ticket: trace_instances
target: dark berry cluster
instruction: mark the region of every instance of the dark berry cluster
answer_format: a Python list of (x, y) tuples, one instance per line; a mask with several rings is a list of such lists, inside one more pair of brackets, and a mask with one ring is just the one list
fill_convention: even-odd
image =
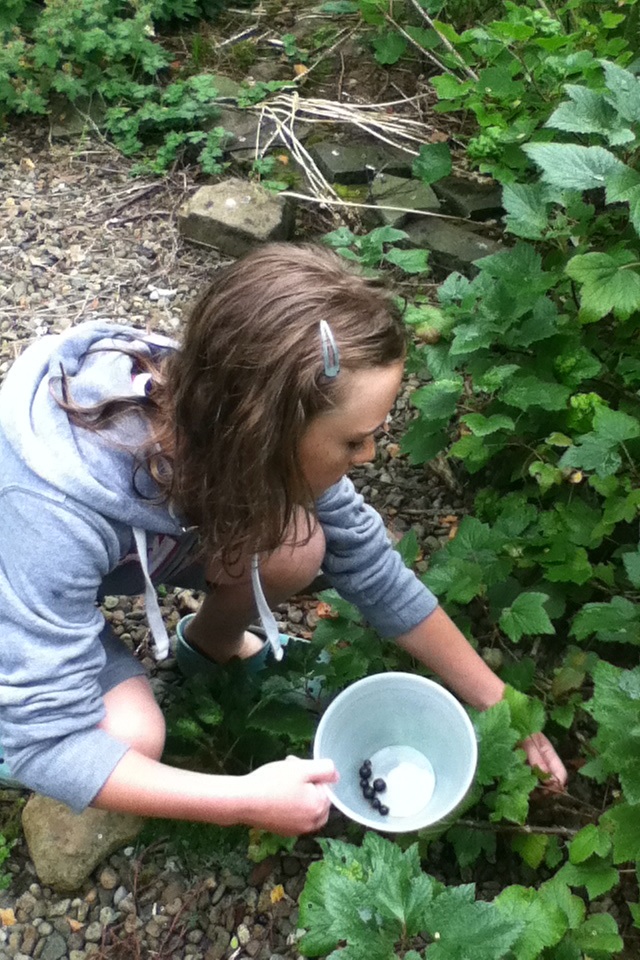
[(372, 807), (378, 811), (383, 816), (389, 815), (389, 809), (386, 805), (382, 804), (378, 794), (383, 793), (386, 789), (386, 782), (381, 778), (375, 778), (371, 784), (372, 768), (371, 761), (367, 759), (362, 764), (359, 770), (360, 785), (364, 798), (370, 802)]

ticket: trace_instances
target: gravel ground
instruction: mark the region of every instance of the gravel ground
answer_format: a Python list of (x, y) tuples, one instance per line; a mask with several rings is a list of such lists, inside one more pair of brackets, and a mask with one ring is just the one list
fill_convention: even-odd
[[(42, 132), (26, 127), (8, 131), (0, 140), (0, 378), (26, 344), (43, 335), (98, 316), (174, 334), (192, 296), (219, 261), (216, 252), (185, 245), (176, 231), (176, 210), (194, 186), (186, 172), (155, 181), (129, 179), (129, 164), (103, 142), (50, 142)], [(82, 960), (89, 956), (128, 958), (261, 958), (296, 957), (297, 904), (309, 858), (319, 855), (316, 843), (304, 837), (291, 853), (253, 865), (240, 853), (195, 877), (162, 843), (144, 850), (127, 848), (102, 865), (75, 897), (58, 895), (39, 884), (23, 843), (19, 840), (7, 865), (13, 878), (10, 888), (0, 895), (0, 959)], [(398, 453), (399, 433), (409, 414), (408, 385), (394, 412), (376, 462), (361, 469), (355, 479), (364, 496), (383, 512), (391, 535), (397, 537), (413, 526), (426, 556), (448, 537), (455, 518), (463, 511), (463, 499), (452, 474), (445, 468), (411, 468)], [(165, 701), (178, 679), (172, 659), (157, 667), (146, 655), (147, 628), (140, 599), (108, 598), (104, 611), (116, 630), (147, 664), (159, 702)], [(314, 604), (289, 604), (278, 611), (281, 622), (293, 634), (309, 637), (317, 620)], [(198, 602), (190, 593), (177, 590), (163, 600), (168, 627)], [(0, 812), (15, 807), (15, 792), (0, 792)], [(342, 834), (346, 826), (338, 815), (328, 824), (327, 833)], [(484, 896), (494, 896), (500, 885), (487, 875)]]

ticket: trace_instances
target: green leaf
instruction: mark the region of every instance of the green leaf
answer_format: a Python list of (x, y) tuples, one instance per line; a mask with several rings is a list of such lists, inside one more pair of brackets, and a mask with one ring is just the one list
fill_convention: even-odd
[(469, 956), (469, 944), (473, 943), (473, 960), (501, 960), (508, 952), (522, 931), (523, 923), (521, 917), (508, 915), (497, 910), (494, 904), (481, 901), (472, 901), (472, 888), (466, 896), (468, 888), (446, 888), (425, 911), (425, 928), (435, 941), (428, 949), (429, 960), (466, 960)]
[(413, 162), (412, 170), (413, 176), (428, 184), (436, 182), (450, 175), (452, 168), (451, 154), (448, 145), (444, 143), (421, 144), (419, 155)]
[(612, 916), (604, 914), (597, 914), (590, 917), (576, 930), (572, 933), (571, 938), (587, 956), (591, 956), (595, 953), (602, 952), (612, 954), (620, 952), (624, 948), (624, 944), (619, 934), (616, 922)]
[(581, 864), (565, 863), (558, 873), (559, 879), (573, 887), (579, 887), (584, 886), (587, 891), (590, 900), (595, 899), (608, 891), (620, 881), (619, 872), (612, 866), (595, 857), (590, 860)]
[(505, 403), (525, 411), (533, 407), (539, 407), (548, 411), (565, 410), (571, 393), (570, 389), (560, 384), (542, 380), (536, 377), (520, 374), (516, 374), (510, 381), (508, 386), (500, 397)]
[(401, 35), (395, 31), (386, 31), (373, 39), (372, 43), (375, 53), (375, 58), (378, 63), (382, 65), (392, 65), (398, 62), (406, 51), (409, 42)]
[(463, 383), (461, 379), (453, 380), (440, 380), (418, 389), (411, 394), (411, 403), (429, 418), (439, 419), (451, 417), (454, 413), (459, 399), (463, 390)]
[(630, 267), (635, 265), (635, 257), (629, 252), (619, 251), (613, 255), (602, 253), (589, 253), (575, 256), (567, 265), (566, 272), (573, 279), (582, 284), (581, 297), (581, 307), (584, 318), (590, 322), (598, 320), (613, 311), (618, 318), (625, 320), (635, 311), (640, 309), (640, 274)]
[(399, 552), (405, 565), (410, 568), (414, 566), (420, 554), (420, 547), (415, 530), (411, 528), (396, 545), (395, 549)]
[(604, 135), (620, 127), (616, 112), (602, 94), (582, 86), (566, 85), (565, 90), (569, 96), (570, 100), (561, 104), (552, 114), (546, 122), (545, 126), (570, 132), (585, 133), (594, 133)]
[(565, 189), (589, 190), (605, 186), (609, 176), (623, 168), (624, 164), (609, 151), (601, 147), (585, 147), (573, 144), (549, 143), (526, 143), (522, 148), (543, 171), (543, 178), (546, 183)]
[(514, 749), (520, 738), (519, 733), (512, 727), (509, 706), (504, 700), (473, 718), (479, 741), (479, 759), (476, 777), (478, 783), (485, 786), (504, 776), (514, 764)]
[(540, 239), (549, 223), (549, 215), (550, 201), (548, 188), (543, 183), (529, 184), (512, 183), (503, 185), (503, 206), (506, 212), (505, 223), (506, 229), (514, 235), (527, 239)]
[(615, 474), (622, 464), (622, 459), (618, 451), (619, 447), (627, 441), (640, 436), (640, 421), (621, 411), (615, 411), (600, 405), (593, 418), (593, 431), (580, 437), (575, 445), (564, 453), (559, 463), (560, 468), (569, 467), (595, 471), (598, 476), (602, 478)]
[(613, 827), (614, 863), (622, 863), (628, 861), (640, 861), (640, 804), (633, 805), (626, 803), (622, 803), (607, 811), (601, 818), (602, 823)]
[(524, 636), (531, 636), (543, 634), (554, 634), (555, 630), (544, 607), (545, 602), (549, 599), (548, 594), (533, 592), (520, 594), (510, 607), (503, 610), (499, 622), (500, 626), (513, 642), (517, 642)]
[(611, 848), (611, 838), (603, 829), (594, 824), (589, 824), (581, 829), (571, 842), (569, 848), (569, 859), (572, 864), (580, 864), (595, 854), (599, 857), (605, 857)]
[(631, 124), (640, 123), (640, 83), (636, 76), (616, 64), (606, 60), (600, 61), (605, 73), (606, 85), (610, 93), (607, 99), (611, 105), (619, 115)]
[(488, 831), (471, 829), (464, 827), (454, 826), (446, 833), (446, 838), (453, 846), (459, 866), (463, 868), (473, 865), (481, 855), (490, 860), (495, 857), (496, 847), (496, 834)]
[(428, 265), (429, 251), (422, 249), (402, 250), (397, 248), (393, 248), (385, 254), (385, 260), (399, 267), (405, 272), (411, 274), (416, 274), (423, 273), (428, 271)]
[(447, 433), (441, 429), (431, 432), (421, 418), (410, 423), (401, 440), (401, 452), (408, 455), (411, 463), (415, 465), (425, 463), (431, 460), (447, 447), (449, 440)]
[(530, 697), (507, 685), (503, 695), (504, 700), (509, 706), (512, 726), (516, 729), (521, 739), (524, 739), (535, 733), (540, 732), (543, 728), (545, 720), (544, 706), (540, 700)]
[(303, 741), (312, 739), (315, 727), (315, 722), (311, 714), (302, 706), (291, 703), (279, 702), (277, 710), (274, 710), (273, 703), (269, 702), (258, 705), (247, 719), (246, 725), (251, 728), (258, 729), (286, 736), (295, 741)]
[(504, 890), (494, 901), (499, 910), (506, 916), (517, 918), (524, 921), (524, 928), (514, 947), (514, 955), (520, 960), (536, 960), (543, 948), (553, 946), (561, 940), (568, 928), (568, 921), (564, 912), (556, 905), (547, 901), (538, 891), (518, 886), (511, 886)]
[(631, 221), (636, 233), (640, 233), (640, 175), (635, 170), (625, 166), (622, 170), (616, 172), (608, 179), (606, 187), (606, 204), (628, 202)]
[(640, 549), (634, 553), (625, 553), (623, 556), (623, 561), (626, 572), (629, 579), (632, 584), (636, 589), (640, 589)]
[(512, 849), (520, 855), (525, 863), (536, 871), (544, 861), (547, 848), (549, 844), (549, 836), (541, 834), (529, 834), (527, 835), (516, 835), (511, 842)]
[(502, 415), (497, 414), (486, 417), (481, 414), (469, 414), (461, 417), (461, 421), (467, 425), (474, 436), (482, 437), (490, 435), (501, 430), (515, 430), (515, 424), (512, 418)]

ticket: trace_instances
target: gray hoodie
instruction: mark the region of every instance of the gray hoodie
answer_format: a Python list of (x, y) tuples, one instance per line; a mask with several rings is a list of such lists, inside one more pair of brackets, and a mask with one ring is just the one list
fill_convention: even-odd
[[(77, 326), (58, 336), (47, 336), (33, 343), (13, 365), (0, 392), (0, 737), (12, 775), (29, 787), (60, 800), (79, 811), (92, 801), (128, 748), (97, 727), (105, 713), (98, 678), (106, 658), (99, 637), (105, 624), (96, 600), (103, 580), (141, 542), (139, 533), (180, 535), (183, 527), (166, 505), (153, 502), (156, 490), (150, 477), (140, 469), (133, 483), (133, 453), (145, 438), (145, 420), (134, 412), (110, 430), (97, 433), (74, 426), (52, 397), (50, 382), (65, 368), (74, 402), (89, 406), (110, 397), (135, 395), (130, 355), (107, 348), (125, 343), (145, 352), (156, 346), (172, 349), (170, 340), (98, 320)], [(328, 543), (323, 570), (341, 595), (358, 606), (365, 618), (383, 635), (396, 636), (418, 624), (434, 610), (438, 602), (406, 567), (389, 545), (382, 521), (344, 478), (318, 499), (317, 513)], [(147, 591), (147, 609), (154, 604)]]

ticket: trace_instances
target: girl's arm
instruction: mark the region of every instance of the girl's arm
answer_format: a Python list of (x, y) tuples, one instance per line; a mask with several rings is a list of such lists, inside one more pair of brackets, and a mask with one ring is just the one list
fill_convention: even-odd
[(168, 766), (131, 749), (125, 753), (94, 800), (93, 806), (119, 812), (155, 817), (214, 823), (225, 826), (241, 823), (285, 835), (295, 835), (318, 830), (327, 822), (330, 806), (326, 785), (338, 779), (332, 760), (304, 760), (294, 757), (265, 765), (245, 776), (219, 776), (184, 770)]
[[(397, 639), (398, 644), (441, 678), (455, 693), (472, 706), (482, 710), (488, 708), (502, 699), (505, 685), (479, 656), (442, 608), (438, 607), (432, 614)], [(549, 785), (558, 789), (563, 789), (567, 779), (566, 769), (548, 739), (543, 734), (538, 733), (527, 739), (523, 744), (529, 763), (550, 775)]]

